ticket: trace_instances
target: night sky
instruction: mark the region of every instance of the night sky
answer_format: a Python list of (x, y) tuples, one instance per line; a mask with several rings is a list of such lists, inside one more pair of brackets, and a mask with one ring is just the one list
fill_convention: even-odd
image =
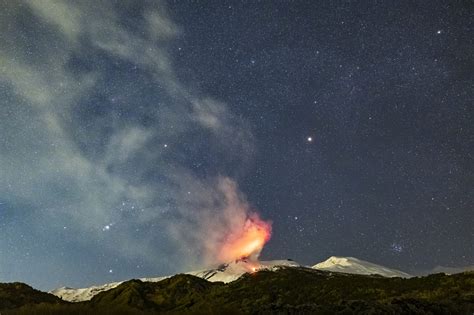
[(473, 6), (471, 1), (174, 1), (5, 1), (0, 1), (0, 282), (21, 281), (45, 290), (65, 285), (75, 287), (139, 277), (164, 275), (201, 268), (213, 262), (211, 250), (238, 217), (254, 211), (273, 224), (273, 236), (260, 255), (262, 259), (292, 259), (310, 266), (333, 255), (354, 257), (412, 273), (427, 271), (438, 265), (456, 267), (474, 264), (474, 227), (473, 117), (474, 83)]

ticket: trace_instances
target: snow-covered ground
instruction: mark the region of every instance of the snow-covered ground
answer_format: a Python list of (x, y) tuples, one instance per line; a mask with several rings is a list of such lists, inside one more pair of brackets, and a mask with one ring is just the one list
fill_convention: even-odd
[(205, 270), (188, 272), (187, 274), (194, 275), (202, 278), (212, 282), (215, 282), (219, 281), (227, 283), (236, 280), (245, 273), (259, 271), (257, 270), (278, 268), (280, 266), (294, 267), (298, 267), (303, 266), (291, 260), (278, 260), (253, 262), (250, 260), (242, 259), (237, 261), (219, 266), (218, 268)]
[(94, 296), (100, 292), (107, 291), (116, 287), (123, 282), (114, 282), (106, 284), (103, 285), (93, 286), (86, 288), (81, 288), (75, 289), (77, 288), (62, 287), (54, 290), (50, 292), (50, 293), (59, 297), (66, 301), (75, 302), (79, 302), (89, 300)]
[(389, 268), (365, 261), (356, 258), (350, 257), (339, 257), (333, 256), (328, 259), (313, 266), (312, 268), (319, 270), (328, 271), (339, 272), (353, 274), (373, 275), (374, 274), (380, 275), (386, 277), (400, 277), (407, 278), (412, 276), (404, 272), (394, 269)]

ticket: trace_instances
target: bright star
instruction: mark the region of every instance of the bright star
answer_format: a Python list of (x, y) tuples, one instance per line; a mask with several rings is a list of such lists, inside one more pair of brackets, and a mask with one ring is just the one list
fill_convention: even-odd
[(390, 247), (393, 252), (398, 253), (402, 253), (403, 251), (403, 246), (400, 244), (396, 243), (392, 243)]
[(313, 138), (312, 137), (308, 137), (307, 140), (308, 142), (312, 142), (313, 140)]

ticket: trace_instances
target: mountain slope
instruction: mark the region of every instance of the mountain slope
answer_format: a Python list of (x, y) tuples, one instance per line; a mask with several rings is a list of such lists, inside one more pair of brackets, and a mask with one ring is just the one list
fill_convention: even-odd
[[(113, 289), (117, 287), (125, 281), (120, 282), (115, 282), (101, 285), (93, 286), (86, 288), (75, 288), (63, 287), (50, 291), (50, 293), (66, 301), (71, 302), (78, 302), (87, 301), (91, 299), (96, 295), (102, 292), (107, 291)], [(146, 282), (158, 282), (168, 277), (157, 277), (155, 278), (143, 278), (139, 280)]]
[[(257, 263), (245, 258), (239, 260), (226, 264), (222, 264), (216, 268), (187, 272), (186, 274), (191, 275), (213, 282), (222, 282), (227, 283), (236, 280), (244, 274), (250, 272), (254, 272), (258, 270), (267, 269), (273, 270), (282, 266), (297, 267), (302, 265), (290, 260), (261, 261)], [(124, 282), (115, 282), (86, 288), (79, 288), (79, 289), (64, 287), (56, 289), (50, 292), (66, 301), (75, 302), (87, 301), (91, 299), (96, 295), (101, 292), (107, 291), (117, 287)], [(171, 277), (166, 275), (165, 277), (147, 278), (141, 278), (140, 281), (145, 282), (158, 282)]]
[(60, 304), (64, 302), (54, 295), (53, 295), (33, 289), (33, 288), (25, 284), (16, 282), (18, 283), (0, 283), (0, 309), (11, 309), (16, 308), (23, 305), (43, 303)]
[(458, 267), (453, 267), (437, 266), (428, 272), (426, 273), (424, 273), (424, 275), (438, 273), (444, 273), (449, 275), (458, 273), (462, 273), (468, 271), (474, 271), (474, 265), (470, 265), (472, 266)]
[[(236, 280), (246, 273), (252, 273), (259, 270), (275, 270), (281, 267), (300, 267), (303, 266), (291, 260), (277, 260), (256, 262), (246, 258), (244, 258), (233, 262), (221, 265), (215, 268), (188, 272), (186, 274), (191, 275), (213, 282), (221, 282), (228, 283)], [(316, 264), (312, 268), (320, 270), (353, 274), (372, 275), (376, 274), (386, 277), (399, 277), (406, 278), (411, 276), (407, 273), (368, 262), (351, 257), (337, 257), (333, 256), (323, 262)], [(54, 290), (50, 292), (66, 301), (75, 302), (88, 301), (101, 292), (107, 291), (117, 287), (124, 282), (115, 282), (107, 284), (78, 289), (65, 287)], [(166, 277), (146, 278), (139, 279), (144, 282), (158, 282), (171, 276)]]
[(185, 309), (191, 306), (201, 309), (208, 307), (207, 298), (213, 288), (222, 286), (222, 283), (212, 283), (203, 279), (190, 275), (181, 274), (163, 280), (158, 282), (142, 282), (138, 280), (133, 280), (125, 282), (112, 290), (100, 293), (87, 302), (89, 306), (95, 309), (107, 311), (114, 310), (152, 310), (160, 313), (175, 310)]
[(285, 267), (300, 267), (301, 265), (291, 260), (281, 260), (263, 261), (255, 262), (245, 258), (233, 262), (225, 264), (223, 264), (216, 268), (207, 270), (188, 272), (187, 274), (193, 275), (207, 280), (213, 282), (220, 281), (226, 283), (231, 282), (236, 280), (246, 273), (251, 273), (260, 270), (274, 270), (284, 266)]
[(474, 310), (474, 272), (451, 275), (438, 274), (425, 277), (415, 277), (407, 279), (328, 272), (302, 267), (283, 267), (271, 271), (267, 269), (244, 275), (237, 280), (225, 284), (221, 282), (210, 282), (194, 276), (181, 274), (156, 282), (127, 281), (110, 290), (99, 293), (89, 301), (77, 303), (54, 304), (47, 302), (38, 305), (26, 305), (13, 311), (5, 311), (0, 308), (0, 312), (5, 315), (40, 314), (66, 314), (70, 315), (105, 314), (284, 314), (464, 314), (471, 314)]
[(353, 274), (372, 275), (380, 275), (386, 277), (398, 277), (407, 278), (412, 276), (404, 272), (394, 269), (389, 268), (355, 258), (351, 257), (339, 257), (333, 256), (324, 261), (319, 263), (313, 266), (312, 268), (319, 270), (338, 272)]

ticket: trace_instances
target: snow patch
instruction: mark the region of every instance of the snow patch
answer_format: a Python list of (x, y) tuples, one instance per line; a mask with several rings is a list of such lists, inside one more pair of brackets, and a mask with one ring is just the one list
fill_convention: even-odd
[(407, 278), (412, 276), (404, 272), (398, 270), (385, 267), (372, 263), (365, 261), (352, 257), (340, 257), (332, 256), (325, 261), (318, 263), (311, 268), (319, 270), (338, 272), (353, 274), (372, 275), (380, 275), (386, 277), (398, 277)]

